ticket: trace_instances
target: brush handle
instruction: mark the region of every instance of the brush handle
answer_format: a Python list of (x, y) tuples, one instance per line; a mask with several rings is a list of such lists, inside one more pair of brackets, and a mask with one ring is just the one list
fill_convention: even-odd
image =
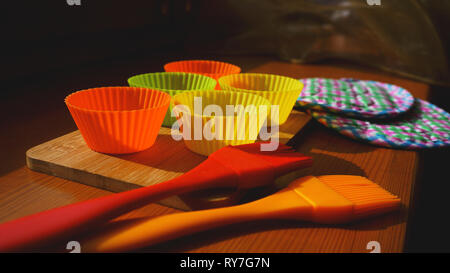
[(82, 252), (122, 252), (134, 250), (202, 231), (240, 222), (262, 219), (309, 219), (311, 212), (311, 208), (310, 204), (303, 200), (293, 190), (286, 190), (253, 202), (242, 205), (213, 209), (171, 214), (153, 218), (149, 218), (139, 219), (124, 226), (114, 227), (108, 227), (111, 223), (102, 228), (102, 233), (88, 239), (81, 244)]
[(81, 202), (23, 217), (0, 225), (0, 252), (26, 251), (35, 250), (44, 244), (48, 245), (66, 238), (70, 240), (72, 236), (103, 223), (122, 214), (137, 208), (173, 195), (177, 195), (197, 190), (213, 187), (236, 186), (237, 176), (233, 171), (219, 164), (212, 159), (208, 159), (189, 172), (172, 180), (154, 185)]
[(120, 228), (111, 230), (106, 227), (107, 231), (103, 227), (100, 235), (96, 234), (97, 237), (91, 238), (86, 241), (81, 240), (81, 252), (123, 252), (130, 251), (191, 234), (197, 232), (247, 220), (253, 216), (247, 212), (246, 207), (239, 206), (216, 209), (171, 214), (153, 218), (148, 218), (138, 219)]

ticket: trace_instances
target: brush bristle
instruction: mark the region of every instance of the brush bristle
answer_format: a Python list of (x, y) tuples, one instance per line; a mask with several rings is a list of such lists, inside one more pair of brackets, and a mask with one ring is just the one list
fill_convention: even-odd
[(400, 199), (396, 196), (387, 191), (375, 183), (361, 176), (341, 175), (329, 175), (323, 176), (316, 177), (322, 182), (354, 204), (354, 213), (355, 218), (361, 218), (372, 215), (384, 213), (397, 209), (400, 205)]
[(235, 146), (232, 147), (240, 150), (250, 154), (253, 154), (259, 158), (270, 164), (274, 171), (277, 177), (299, 169), (312, 166), (313, 161), (311, 157), (302, 154), (297, 152), (291, 147), (281, 143), (278, 143), (278, 147), (273, 151), (261, 151), (261, 144), (266, 143), (264, 142), (255, 143)]

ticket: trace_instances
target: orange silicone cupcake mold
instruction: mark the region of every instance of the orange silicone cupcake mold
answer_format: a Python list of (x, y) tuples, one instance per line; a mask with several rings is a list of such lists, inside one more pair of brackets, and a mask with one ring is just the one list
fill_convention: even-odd
[[(229, 63), (217, 61), (207, 60), (184, 60), (182, 61), (176, 61), (165, 64), (164, 68), (166, 72), (181, 72), (201, 74), (218, 80), (222, 76), (233, 74), (237, 74), (241, 72), (241, 68), (238, 66)], [(216, 89), (220, 89), (220, 84), (216, 84)]]
[(65, 98), (65, 102), (76, 124), (89, 148), (95, 151), (103, 153), (116, 154), (131, 153), (144, 150), (152, 146), (155, 141), (167, 110), (171, 99), (170, 95), (160, 91), (150, 89), (133, 87), (102, 87), (83, 90), (71, 94)]

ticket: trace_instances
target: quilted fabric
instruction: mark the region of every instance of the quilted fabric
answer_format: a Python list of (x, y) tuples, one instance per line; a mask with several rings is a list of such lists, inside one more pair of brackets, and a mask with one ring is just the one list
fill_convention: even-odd
[(299, 79), (304, 83), (304, 88), (297, 101), (296, 106), (298, 107), (335, 113), (339, 113), (347, 116), (361, 118), (386, 118), (396, 116), (409, 110), (414, 102), (414, 97), (405, 89), (395, 85), (373, 81), (349, 79), (349, 78), (338, 79), (318, 78)]
[(428, 102), (415, 98), (415, 102), (410, 110), (405, 114), (393, 119), (371, 120), (365, 120), (347, 117), (333, 113), (321, 111), (309, 111), (314, 118), (324, 125), (333, 129), (346, 136), (371, 143), (376, 145), (388, 147), (394, 147), (408, 149), (427, 148), (447, 146), (450, 144), (450, 114), (442, 109)]

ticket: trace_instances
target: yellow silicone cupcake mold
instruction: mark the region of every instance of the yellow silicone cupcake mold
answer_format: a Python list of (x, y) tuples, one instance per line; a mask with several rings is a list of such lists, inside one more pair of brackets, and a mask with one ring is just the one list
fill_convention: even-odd
[(179, 124), (183, 137), (184, 142), (187, 148), (196, 153), (207, 156), (221, 148), (230, 145), (238, 145), (251, 143), (255, 142), (261, 129), (267, 118), (266, 112), (270, 106), (269, 101), (260, 96), (245, 92), (217, 91), (211, 90), (209, 91), (191, 91), (175, 95), (172, 99)]
[(243, 73), (239, 74), (235, 74), (224, 76), (218, 79), (221, 89), (237, 92), (245, 92), (261, 96), (267, 99), (271, 105), (279, 105), (279, 118), (274, 120), (270, 118), (271, 116), (271, 111), (269, 111), (268, 118), (268, 124), (283, 124), (287, 119), (292, 110), (293, 107), (303, 88), (303, 83), (296, 79), (284, 76), (270, 74), (252, 73)]

